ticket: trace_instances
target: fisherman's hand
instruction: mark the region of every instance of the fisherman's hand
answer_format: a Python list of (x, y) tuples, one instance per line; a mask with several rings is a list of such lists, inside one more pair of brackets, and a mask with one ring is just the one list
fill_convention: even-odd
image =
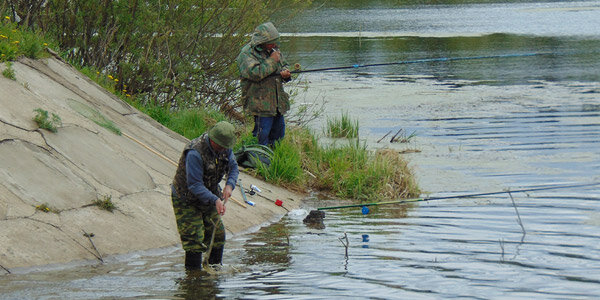
[(232, 187), (229, 185), (225, 185), (225, 186), (222, 192), (222, 196), (223, 198), (225, 204), (231, 196), (232, 195), (233, 187)]
[(224, 215), (225, 213), (225, 205), (223, 201), (220, 198), (216, 200), (215, 204), (217, 212), (220, 215)]
[(281, 54), (280, 52), (276, 50), (277, 51), (272, 51), (270, 55), (270, 58), (274, 60), (275, 62), (279, 62), (281, 58)]
[(289, 79), (291, 76), (291, 72), (289, 70), (285, 69), (281, 71), (280, 74), (283, 79)]

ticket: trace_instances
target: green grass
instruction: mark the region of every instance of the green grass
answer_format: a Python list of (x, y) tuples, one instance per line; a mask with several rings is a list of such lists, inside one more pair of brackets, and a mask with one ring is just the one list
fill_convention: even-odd
[(198, 108), (183, 108), (174, 110), (151, 104), (143, 106), (145, 105), (136, 104), (140, 110), (148, 115), (163, 125), (191, 140), (201, 135), (218, 122), (226, 119), (224, 115), (218, 112), (213, 112)]
[(345, 113), (342, 113), (340, 118), (335, 117), (327, 119), (326, 135), (333, 138), (354, 138), (358, 137), (359, 128), (359, 124), (358, 120), (353, 120), (346, 111)]
[(358, 141), (353, 141), (340, 145), (321, 146), (317, 141), (314, 135), (304, 128), (289, 128), (285, 139), (275, 146), (274, 152), (276, 157), (269, 167), (258, 168), (257, 174), (264, 177), (266, 181), (287, 186), (296, 190), (306, 190), (306, 186), (337, 197), (365, 201), (373, 201), (387, 199), (394, 199), (418, 196), (420, 192), (410, 169), (398, 152), (391, 150), (372, 151)]
[(48, 41), (41, 33), (21, 28), (8, 17), (2, 15), (2, 20), (0, 20), (0, 62), (16, 60), (19, 56), (24, 56), (35, 59), (48, 56), (48, 54), (45, 50), (45, 48), (50, 47), (51, 42)]
[(258, 163), (257, 172), (268, 181), (276, 184), (285, 183), (296, 183), (302, 180), (303, 173), (301, 157), (301, 153), (296, 149), (294, 144), (288, 140), (284, 139), (276, 143), (270, 165), (266, 167), (263, 163)]
[(112, 198), (110, 195), (106, 195), (101, 198), (97, 199), (92, 203), (97, 206), (101, 209), (104, 210), (111, 212), (113, 212), (116, 208), (115, 204), (112, 202)]
[(7, 62), (6, 64), (6, 68), (4, 69), (2, 73), (4, 77), (12, 80), (16, 80), (16, 76), (13, 68), (12, 67), (12, 62)]
[(38, 124), (39, 128), (45, 129), (55, 133), (57, 132), (57, 127), (63, 124), (60, 117), (54, 113), (52, 113), (52, 117), (50, 119), (49, 112), (40, 108), (37, 108), (33, 111), (36, 112), (36, 116), (32, 119)]

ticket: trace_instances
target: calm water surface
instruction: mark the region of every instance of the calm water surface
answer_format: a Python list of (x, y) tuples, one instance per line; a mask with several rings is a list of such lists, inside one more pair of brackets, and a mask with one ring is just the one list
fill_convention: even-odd
[[(360, 138), (371, 148), (390, 148), (405, 152), (424, 192), (434, 197), (559, 184), (600, 182), (600, 1), (561, 1), (526, 3), (515, 2), (483, 4), (395, 6), (383, 0), (367, 6), (356, 1), (332, 1), (279, 26), (285, 34), (281, 45), (291, 63), (299, 62), (305, 69), (445, 57), (462, 57), (550, 52), (548, 55), (412, 64), (304, 74), (299, 79), (297, 105), (323, 106), (325, 117), (310, 124), (319, 133), (326, 117), (339, 117), (343, 111), (360, 121)], [(331, 201), (309, 199), (305, 209), (290, 212), (284, 219), (253, 234), (229, 238), (225, 255), (225, 269), (217, 275), (185, 273), (182, 250), (176, 248), (112, 258), (107, 264), (0, 276), (0, 299), (101, 299), (105, 298), (164, 299), (240, 298), (245, 299), (337, 299), (354, 298), (385, 299), (438, 299), (443, 298), (492, 299), (592, 299), (600, 297), (600, 186), (512, 194), (515, 206), (508, 194), (466, 199), (439, 200), (405, 205), (374, 207), (364, 216), (359, 209), (327, 211), (324, 230), (306, 227), (301, 221), (312, 208), (335, 204)], [(391, 143), (382, 136), (402, 130), (403, 134), (416, 133), (409, 143)], [(348, 249), (339, 239), (348, 237)]]

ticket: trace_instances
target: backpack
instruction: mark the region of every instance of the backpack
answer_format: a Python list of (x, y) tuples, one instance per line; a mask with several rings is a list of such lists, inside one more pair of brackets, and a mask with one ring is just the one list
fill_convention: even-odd
[(247, 168), (256, 168), (259, 161), (268, 167), (270, 163), (273, 156), (273, 151), (268, 147), (264, 145), (256, 144), (251, 145), (244, 145), (238, 150), (234, 152), (238, 165)]

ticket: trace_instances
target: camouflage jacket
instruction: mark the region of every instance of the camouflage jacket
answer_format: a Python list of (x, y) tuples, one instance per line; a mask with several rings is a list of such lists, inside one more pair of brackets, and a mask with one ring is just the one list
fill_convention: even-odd
[(274, 42), (279, 38), (279, 34), (273, 25), (269, 22), (258, 26), (255, 31), (250, 42), (242, 48), (237, 58), (237, 63), (240, 76), (240, 83), (242, 91), (242, 103), (245, 111), (255, 116), (267, 117), (274, 116), (278, 113), (284, 115), (290, 108), (289, 95), (284, 91), (282, 79), (280, 75), (268, 76), (274, 73), (278, 73), (289, 67), (282, 56), (279, 63), (270, 58), (270, 54), (259, 46), (269, 42)]
[[(186, 165), (186, 160), (187, 154), (190, 150), (194, 149), (201, 155), (203, 164), (203, 180), (205, 187), (217, 197), (222, 197), (222, 193), (219, 184), (225, 174), (229, 172), (229, 155), (231, 150), (224, 151), (221, 153), (216, 153), (211, 149), (207, 132), (199, 137), (191, 141), (185, 148), (180, 159), (173, 183), (175, 191), (182, 202), (197, 206), (213, 204), (216, 199), (198, 199), (194, 193), (188, 188)], [(235, 181), (238, 181), (236, 176)]]

